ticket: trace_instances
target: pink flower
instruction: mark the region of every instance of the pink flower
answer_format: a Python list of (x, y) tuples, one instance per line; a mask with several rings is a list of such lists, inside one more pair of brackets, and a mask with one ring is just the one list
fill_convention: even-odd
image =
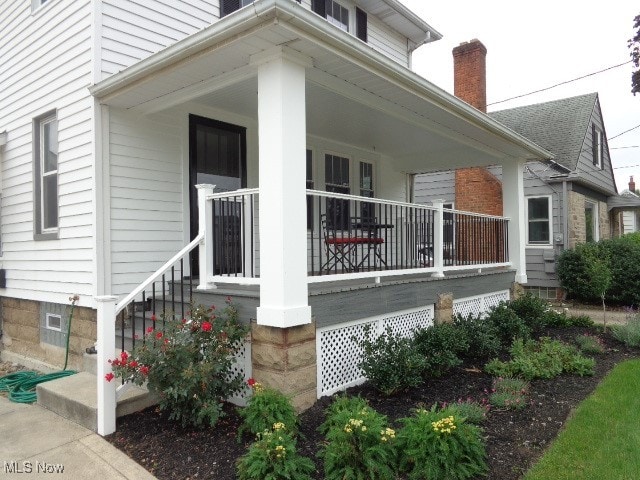
[(141, 374), (145, 376), (148, 375), (149, 371), (149, 367), (145, 365), (142, 365), (139, 370)]
[(111, 372), (110, 372), (105, 375), (105, 379), (107, 382), (111, 382), (115, 377), (115, 375)]
[(231, 296), (227, 296), (225, 301), (227, 302), (225, 303), (231, 303), (232, 299)]
[(129, 363), (129, 367), (134, 368), (136, 368), (138, 366), (138, 362), (134, 360), (133, 360)]
[(153, 332), (154, 328), (151, 326), (150, 326), (146, 329), (146, 333), (149, 334)]
[(156, 322), (157, 318), (155, 314), (152, 314), (150, 318), (150, 319), (152, 322)]
[(206, 321), (203, 321), (201, 327), (202, 331), (207, 332), (211, 331), (212, 327), (212, 325), (210, 322)]

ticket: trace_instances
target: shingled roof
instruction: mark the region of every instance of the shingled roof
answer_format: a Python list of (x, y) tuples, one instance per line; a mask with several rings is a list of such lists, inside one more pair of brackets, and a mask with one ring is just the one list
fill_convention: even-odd
[(597, 99), (597, 92), (584, 95), (497, 111), (488, 113), (491, 117), (511, 129), (527, 138), (555, 155), (555, 161), (573, 171), (576, 169), (581, 149), (590, 123), (591, 115)]

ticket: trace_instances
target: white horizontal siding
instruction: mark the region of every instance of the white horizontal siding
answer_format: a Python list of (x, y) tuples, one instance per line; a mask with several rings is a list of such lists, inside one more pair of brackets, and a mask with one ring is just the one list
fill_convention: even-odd
[[(7, 130), (8, 141), (2, 152), (2, 211), (0, 219), (2, 228), (3, 252), (0, 262), (7, 273), (7, 288), (1, 295), (67, 304), (70, 294), (77, 293), (82, 296), (81, 304), (90, 304), (93, 293), (93, 180), (92, 100), (86, 88), (91, 82), (91, 1), (81, 0), (72, 2), (51, 0), (32, 14), (31, 3), (19, 0), (4, 0), (0, 13), (0, 131)], [(33, 127), (33, 118), (51, 110), (57, 110), (58, 132), (59, 239), (34, 241)]]
[(183, 247), (184, 239), (183, 204), (183, 176), (182, 129), (174, 116), (140, 117), (112, 108), (109, 121), (110, 181), (111, 212), (110, 216), (111, 254), (111, 290), (113, 294), (124, 295), (145, 279), (168, 259)]
[(406, 67), (408, 64), (407, 39), (399, 33), (393, 30), (379, 19), (372, 15), (368, 15), (368, 43), (375, 49), (397, 62)]
[(103, 0), (101, 6), (102, 36), (100, 58), (100, 68), (103, 78), (119, 71), (206, 27), (219, 18), (219, 0), (132, 0), (125, 2), (121, 0)]

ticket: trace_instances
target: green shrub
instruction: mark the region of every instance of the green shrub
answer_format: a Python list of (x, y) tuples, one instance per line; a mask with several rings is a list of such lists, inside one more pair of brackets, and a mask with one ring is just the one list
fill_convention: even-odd
[(468, 422), (477, 425), (482, 424), (486, 419), (490, 406), (485, 399), (479, 402), (469, 398), (465, 400), (460, 399), (456, 402), (444, 405), (443, 405), (442, 410), (447, 412), (450, 415), (463, 418)]
[(633, 347), (640, 347), (640, 314), (637, 314), (627, 319), (626, 324), (620, 325), (615, 325), (611, 327), (611, 332), (614, 337), (628, 346)]
[(270, 430), (275, 423), (282, 423), (287, 426), (287, 431), (294, 433), (296, 432), (298, 419), (295, 411), (289, 399), (279, 391), (256, 382), (252, 378), (248, 382), (252, 389), (253, 393), (247, 402), (247, 405), (238, 412), (243, 419), (243, 423), (238, 430), (238, 439), (240, 440), (241, 435), (247, 431), (255, 435), (261, 434), (262, 432)]
[(401, 419), (403, 427), (398, 433), (398, 449), (402, 454), (400, 458), (400, 470), (407, 473), (409, 479), (439, 479), (462, 480), (487, 474), (488, 468), (486, 462), (486, 453), (481, 431), (479, 427), (468, 422), (447, 410), (439, 411), (434, 406), (431, 410), (421, 409), (416, 410), (413, 416)]
[(358, 365), (373, 387), (385, 395), (391, 395), (418, 385), (422, 382), (422, 375), (426, 365), (426, 358), (413, 348), (413, 344), (411, 340), (392, 333), (389, 327), (385, 333), (373, 338), (370, 326), (366, 326), (364, 339), (359, 343), (362, 353)]
[(170, 419), (178, 420), (184, 425), (215, 425), (223, 413), (223, 403), (226, 398), (240, 392), (246, 387), (241, 373), (234, 372), (235, 358), (242, 347), (248, 328), (238, 323), (236, 310), (229, 301), (227, 307), (215, 316), (213, 308), (199, 306), (191, 311), (190, 320), (181, 322), (167, 321), (163, 331), (150, 326), (146, 333), (144, 342), (139, 342), (130, 356), (124, 351), (120, 358), (110, 361), (115, 376), (139, 385), (147, 382), (148, 389), (158, 394), (160, 408), (169, 412)]
[(530, 386), (528, 382), (518, 378), (500, 377), (493, 380), (492, 387), (492, 391), (489, 400), (491, 405), (498, 408), (514, 409), (519, 410), (527, 406), (527, 398)]
[(594, 323), (592, 319), (587, 315), (583, 315), (573, 316), (573, 315), (569, 317), (569, 326), (582, 327), (593, 327)]
[(580, 335), (575, 338), (575, 341), (581, 351), (588, 354), (599, 354), (604, 353), (605, 349), (601, 341), (598, 337), (591, 335), (586, 334), (584, 335)]
[(261, 433), (257, 441), (251, 444), (247, 453), (238, 460), (236, 465), (239, 480), (262, 480), (266, 479), (275, 480), (311, 480), (316, 467), (310, 459), (297, 454), (296, 443), (293, 433), (287, 430), (286, 426), (281, 423), (275, 423), (272, 428)]
[(519, 316), (505, 304), (503, 303), (491, 309), (486, 319), (489, 322), (494, 326), (503, 347), (508, 348), (515, 339), (528, 339), (530, 335), (531, 330)]
[(498, 331), (493, 323), (484, 319), (480, 316), (474, 316), (470, 314), (466, 317), (459, 315), (455, 316), (453, 322), (464, 336), (468, 345), (467, 350), (459, 353), (466, 358), (474, 360), (486, 360), (495, 356), (501, 351), (501, 342), (499, 336)]
[(444, 323), (417, 330), (414, 335), (413, 341), (416, 349), (419, 353), (423, 355), (426, 361), (425, 370), (426, 375), (435, 377), (443, 375), (450, 369), (462, 364), (460, 357), (462, 353), (468, 350), (469, 346), (466, 336), (455, 324)]
[(512, 360), (505, 362), (495, 359), (486, 364), (485, 369), (489, 374), (499, 377), (518, 377), (530, 380), (536, 378), (553, 378), (564, 372), (576, 374), (582, 376), (593, 374), (595, 363), (593, 359), (581, 356), (575, 347), (543, 336), (539, 341), (527, 341), (526, 343), (519, 339), (514, 342), (511, 349)]
[(395, 478), (396, 464), (395, 431), (388, 426), (387, 418), (377, 412), (361, 399), (351, 399), (343, 397), (336, 400), (339, 405), (332, 405), (327, 409), (325, 422), (321, 425), (320, 430), (325, 434), (326, 442), (318, 454), (324, 461), (325, 479), (330, 480), (385, 480)]
[(592, 243), (578, 245), (573, 249), (563, 251), (558, 258), (556, 272), (561, 285), (566, 290), (568, 297), (581, 301), (591, 302), (599, 300), (599, 293), (592, 291), (589, 267), (590, 259), (599, 255), (599, 245)]
[(507, 304), (508, 308), (514, 311), (518, 317), (523, 320), (526, 325), (533, 331), (538, 331), (545, 326), (545, 316), (549, 306), (545, 301), (528, 293), (519, 298), (511, 301)]

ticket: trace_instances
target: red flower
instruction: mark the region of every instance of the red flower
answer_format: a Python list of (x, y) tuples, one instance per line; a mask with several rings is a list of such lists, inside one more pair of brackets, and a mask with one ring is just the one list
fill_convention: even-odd
[(148, 375), (149, 371), (149, 367), (145, 365), (142, 365), (139, 370), (141, 374), (145, 376)]
[(115, 375), (111, 372), (110, 372), (105, 375), (105, 379), (107, 382), (111, 382), (115, 377)]
[(215, 310), (216, 306), (215, 308), (215, 305), (211, 305), (210, 310)]
[(227, 296), (226, 299), (226, 303), (231, 303), (232, 299), (231, 296)]
[(153, 332), (154, 328), (151, 326), (150, 326), (146, 329), (146, 333), (149, 334)]
[(201, 326), (202, 330), (202, 331), (207, 332), (211, 331), (212, 327), (212, 325), (210, 322), (206, 321), (204, 321)]
[(247, 380), (247, 384), (251, 387), (252, 387), (257, 383), (255, 379), (253, 378), (251, 378)]
[(152, 322), (156, 322), (157, 318), (155, 314), (152, 314), (150, 318), (150, 319)]
[(187, 320), (186, 318), (183, 318), (181, 321), (182, 324), (186, 324)]
[(136, 368), (138, 366), (138, 362), (134, 360), (129, 363), (129, 367), (134, 368)]
[(120, 355), (122, 362), (125, 363), (128, 359), (128, 353), (126, 351), (122, 351)]
[(164, 339), (164, 343), (165, 345), (169, 343), (169, 339), (165, 337)]
[(157, 332), (156, 335), (155, 335), (157, 339), (159, 339), (163, 337), (163, 333), (161, 332)]

